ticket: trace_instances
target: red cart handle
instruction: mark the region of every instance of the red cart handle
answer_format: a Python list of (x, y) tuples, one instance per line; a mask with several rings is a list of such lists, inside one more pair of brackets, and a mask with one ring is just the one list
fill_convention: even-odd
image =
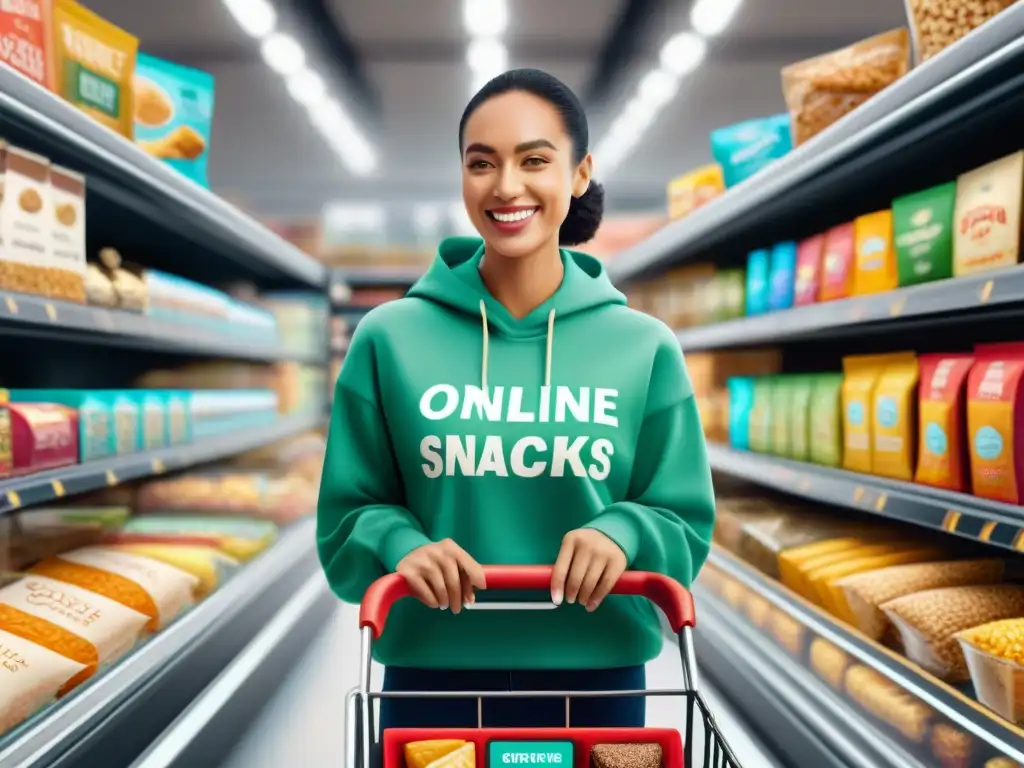
[[(613, 594), (645, 597), (659, 607), (666, 617), (674, 632), (680, 633), (684, 627), (693, 627), (696, 622), (693, 597), (687, 589), (670, 577), (655, 573), (639, 571), (627, 571), (620, 578), (612, 590)], [(413, 592), (400, 574), (390, 574), (375, 581), (365, 592), (360, 608), (360, 628), (370, 628), (375, 639), (379, 639), (385, 627), (390, 610), (398, 600), (411, 596)], [(550, 588), (553, 571), (552, 566), (484, 566), (487, 591), (544, 591)]]

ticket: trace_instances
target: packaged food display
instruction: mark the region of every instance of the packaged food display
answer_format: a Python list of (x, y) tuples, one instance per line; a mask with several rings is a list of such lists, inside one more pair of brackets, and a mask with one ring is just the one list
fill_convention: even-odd
[(773, 311), (787, 309), (793, 305), (797, 252), (797, 244), (793, 242), (784, 242), (776, 245), (772, 248), (770, 258), (768, 308)]
[(844, 377), (842, 386), (843, 432), (844, 437), (843, 456), (843, 467), (848, 470), (860, 472), (872, 472), (872, 406), (874, 389), (883, 368), (878, 356), (844, 357), (843, 364)]
[(746, 315), (751, 316), (768, 312), (771, 288), (770, 279), (770, 264), (771, 256), (769, 250), (758, 250), (750, 253), (747, 260)]
[(85, 289), (88, 304), (113, 309), (117, 307), (119, 299), (111, 281), (99, 265), (90, 262), (86, 264), (85, 283)]
[(712, 131), (710, 137), (712, 156), (722, 169), (725, 186), (730, 188), (749, 178), (778, 158), (785, 156), (793, 147), (788, 116), (784, 114), (749, 120)]
[(846, 670), (851, 661), (850, 657), (836, 646), (821, 638), (815, 638), (811, 643), (809, 651), (809, 657), (811, 668), (832, 687), (840, 691), (843, 687)]
[(111, 543), (122, 544), (168, 544), (185, 539), (185, 543), (213, 546), (234, 559), (244, 562), (263, 551), (276, 539), (277, 527), (274, 523), (262, 520), (230, 519), (179, 514), (148, 514), (129, 520), (121, 531), (108, 537)]
[(797, 259), (794, 289), (794, 304), (800, 306), (817, 302), (820, 290), (822, 267), (822, 260), (825, 242), (825, 235), (816, 235), (799, 243), (797, 250)]
[(436, 739), (405, 743), (403, 750), (407, 768), (429, 768), (427, 766), (451, 768), (474, 768), (476, 763), (474, 743), (459, 739)]
[(670, 219), (682, 218), (726, 191), (722, 167), (716, 163), (712, 163), (693, 170), (672, 180), (668, 185), (668, 214)]
[(791, 397), (790, 404), (790, 457), (798, 461), (810, 461), (812, 436), (811, 422), (810, 418), (812, 394), (814, 383), (813, 377), (805, 375), (790, 376)]
[(910, 44), (907, 30), (900, 28), (866, 39), (845, 48), (787, 66), (782, 71), (782, 85), (784, 97), (792, 120), (793, 145), (797, 146), (809, 140), (903, 76), (909, 70), (910, 56)]
[(966, 387), (970, 371), (975, 362), (973, 356), (934, 354), (919, 357), (920, 373), (918, 460), (915, 482), (961, 492), (968, 489), (968, 458), (966, 416)]
[(200, 185), (208, 187), (207, 164), (212, 127), (214, 100), (214, 78), (210, 74), (141, 53), (138, 56), (133, 82), (134, 92), (134, 130), (136, 143), (151, 155), (163, 161)]
[(957, 198), (957, 182), (951, 182), (908, 195), (896, 198), (893, 202), (893, 222), (898, 278), (899, 286), (912, 285), (952, 277), (953, 269), (954, 212)]
[(11, 420), (11, 439), (14, 473), (35, 472), (75, 464), (79, 455), (79, 417), (74, 409), (52, 403), (10, 403), (7, 407)]
[(138, 47), (138, 39), (105, 20), (73, 0), (53, 0), (52, 11), (53, 41), (53, 63), (52, 86), (59, 95), (102, 124), (128, 138), (133, 139), (132, 84)]
[[(0, 6), (0, 61), (45, 87), (49, 86), (49, 59), (50, 43), (47, 38), (48, 4), (43, 0), (28, 0), (20, 3), (10, 3)], [(0, 734), (4, 731), (0, 725)]]
[(1020, 260), (1022, 199), (1024, 192), (1024, 150), (961, 175), (958, 179), (954, 222), (956, 227), (953, 271), (956, 276), (967, 275), (1012, 266)]
[(53, 403), (65, 406), (77, 412), (78, 422), (78, 460), (83, 462), (106, 458), (115, 454), (116, 448), (114, 436), (114, 418), (108, 399), (88, 391), (68, 390), (26, 390), (14, 389), (9, 392), (11, 401), (17, 403)]
[(200, 600), (221, 585), (225, 579), (239, 567), (239, 562), (229, 556), (199, 537), (196, 544), (176, 543), (145, 542), (106, 544), (106, 549), (119, 550), (168, 564), (195, 577), (198, 583), (194, 591), (196, 600)]
[(927, 736), (929, 727), (933, 718), (933, 713), (928, 706), (895, 683), (874, 670), (860, 664), (853, 664), (847, 670), (845, 680), (845, 688), (849, 696), (866, 711), (893, 728), (912, 742), (923, 743)]
[(855, 239), (854, 224), (850, 222), (833, 228), (826, 233), (822, 261), (819, 301), (827, 301), (849, 297), (852, 291), (855, 256)]
[(0, 199), (0, 241), (5, 245), (0, 252), (0, 290), (45, 296), (48, 292), (48, 280), (51, 275), (52, 256), (51, 223), (52, 202), (49, 160), (39, 155), (9, 145), (0, 140), (0, 175), (2, 182), (3, 195)]
[(903, 596), (883, 604), (881, 608), (896, 629), (907, 657), (934, 675), (950, 682), (966, 682), (969, 676), (963, 652), (956, 636), (961, 631), (997, 620), (1024, 616), (1024, 587), (1016, 585), (987, 585), (939, 588)]
[(124, 391), (110, 390), (95, 392), (95, 396), (103, 400), (109, 407), (113, 417), (114, 431), (114, 450), (116, 455), (125, 455), (134, 453), (142, 449), (142, 416), (139, 402)]
[(854, 222), (855, 252), (855, 262), (853, 284), (853, 294), (859, 295), (883, 292), (894, 289), (898, 284), (896, 258), (893, 246), (893, 214), (891, 210), (884, 210), (858, 217)]
[(964, 0), (904, 0), (913, 35), (915, 59), (918, 63), (928, 60), (1001, 12), (1014, 4), (1015, 0), (985, 0), (981, 2), (968, 2)]
[(301, 478), (292, 476), (275, 477), (261, 473), (237, 473), (211, 471), (190, 473), (179, 477), (153, 480), (142, 485), (138, 492), (136, 503), (137, 510), (142, 513), (175, 511), (214, 512), (225, 515), (262, 516), (281, 522), (285, 522), (306, 514), (316, 506), (317, 488)]
[(134, 390), (127, 393), (137, 403), (140, 415), (139, 426), (139, 444), (144, 451), (157, 450), (169, 446), (169, 440), (167, 432), (168, 418), (165, 395), (159, 391)]
[(79, 303), (86, 303), (86, 256), (85, 207), (86, 183), (83, 175), (57, 165), (50, 165), (51, 198), (53, 213), (51, 224), (51, 244), (50, 249), (53, 265), (46, 284), (46, 295), (57, 300)]
[(0, 629), (0, 709), (0, 736), (56, 700), (58, 694), (70, 681), (83, 673), (87, 668), (86, 664), (57, 652), (22, 635)]
[(977, 626), (959, 633), (958, 639), (966, 660), (969, 672), (980, 702), (1007, 720), (1017, 725), (1024, 723), (1024, 618), (1011, 618)]
[(841, 465), (844, 441), (842, 394), (843, 376), (839, 374), (819, 374), (812, 378), (809, 417), (811, 428), (810, 461), (826, 466), (837, 467)]
[(749, 438), (750, 432), (750, 414), (754, 400), (754, 380), (748, 377), (731, 377), (727, 383), (729, 394), (729, 439), (732, 446), (742, 450), (747, 450), (750, 446)]
[(919, 370), (918, 362), (915, 355), (909, 354), (906, 358), (894, 360), (886, 365), (875, 386), (873, 396), (873, 418), (872, 469), (875, 474), (909, 481), (913, 479), (917, 461), (917, 393)]
[(117, 308), (128, 311), (139, 312), (145, 312), (148, 305), (148, 296), (145, 283), (140, 274), (141, 270), (123, 264), (120, 255), (114, 248), (103, 248), (100, 253), (100, 258), (105, 275), (109, 279), (118, 299)]
[(771, 453), (772, 423), (773, 418), (772, 409), (774, 403), (773, 392), (773, 381), (766, 377), (762, 377), (754, 381), (753, 390), (753, 398), (748, 418), (749, 426), (748, 446), (750, 450), (763, 453)]
[(978, 345), (975, 351), (976, 361), (968, 377), (967, 406), (967, 428), (970, 453), (971, 485), (974, 495), (1015, 504), (1021, 504), (1024, 481), (1018, 474), (1021, 470), (1019, 458), (1024, 450), (1020, 443), (1024, 436), (1021, 423), (1024, 417), (1021, 399), (1024, 373), (1024, 345), (1018, 344)]
[(661, 744), (656, 743), (625, 743), (621, 744), (599, 744), (594, 746), (591, 751), (591, 765), (595, 768), (662, 768), (663, 753)]

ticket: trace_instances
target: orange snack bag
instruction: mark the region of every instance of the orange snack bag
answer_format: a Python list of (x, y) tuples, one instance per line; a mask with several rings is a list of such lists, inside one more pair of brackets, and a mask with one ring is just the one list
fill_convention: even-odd
[(898, 278), (896, 257), (893, 240), (893, 215), (891, 210), (883, 210), (859, 217), (854, 221), (855, 241), (855, 264), (853, 293), (857, 295), (870, 294), (894, 290), (898, 285)]
[(968, 454), (966, 436), (966, 382), (976, 358), (969, 355), (930, 354), (921, 356), (919, 360), (921, 374), (919, 404), (919, 456), (915, 482), (961, 492), (968, 489)]
[(1024, 343), (980, 345), (974, 350), (977, 360), (968, 378), (967, 422), (971, 460), (971, 481), (975, 496), (1021, 505), (1022, 475), (1024, 471), (1024, 447), (1018, 444), (1024, 434), (1024, 410), (1021, 400), (1024, 377)]

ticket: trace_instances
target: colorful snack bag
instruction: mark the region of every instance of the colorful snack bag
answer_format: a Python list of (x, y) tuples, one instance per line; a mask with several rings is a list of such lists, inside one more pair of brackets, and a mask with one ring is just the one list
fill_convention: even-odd
[(749, 120), (712, 131), (710, 137), (712, 156), (722, 169), (725, 185), (728, 189), (749, 178), (775, 160), (787, 154), (792, 148), (789, 114), (781, 114), (774, 116)]
[(797, 246), (795, 242), (784, 242), (774, 246), (771, 252), (770, 263), (769, 292), (769, 310), (782, 310), (792, 307), (794, 299), (794, 291), (797, 251)]
[(858, 295), (870, 294), (888, 291), (897, 287), (898, 283), (895, 254), (893, 248), (893, 215), (891, 210), (884, 210), (858, 217), (854, 223), (856, 260), (855, 265), (853, 294)]
[(136, 143), (148, 153), (161, 160), (204, 187), (208, 187), (207, 164), (212, 127), (215, 85), (213, 75), (139, 53), (134, 80), (134, 126)]
[(749, 423), (749, 450), (764, 453), (771, 453), (772, 437), (773, 377), (760, 377), (754, 381), (753, 390), (753, 402), (750, 410)]
[[(49, 44), (47, 36), (48, 15), (50, 11), (49, 3), (44, 0), (24, 0), (17, 3), (7, 2), (0, 4), (0, 62), (4, 63), (45, 87), (49, 85), (48, 68), (48, 58)], [(4, 730), (0, 726), (0, 734)]]
[(843, 468), (852, 471), (868, 473), (873, 472), (873, 433), (874, 393), (879, 380), (888, 364), (903, 362), (913, 358), (913, 353), (893, 353), (881, 355), (852, 356), (843, 359), (844, 379), (842, 387), (842, 396), (844, 420), (844, 449)]
[(957, 182), (950, 182), (893, 200), (893, 220), (898, 279), (900, 287), (952, 277), (953, 241), (954, 234), (953, 221), (957, 190)]
[(1024, 194), (1024, 150), (964, 174), (957, 180), (957, 198), (955, 210), (954, 273), (957, 277), (1016, 265), (1020, 259), (1022, 198)]
[(976, 359), (968, 355), (933, 354), (920, 356), (919, 437), (919, 457), (915, 482), (964, 493), (968, 487), (966, 425), (966, 385), (970, 371)]
[(822, 262), (821, 281), (819, 301), (827, 301), (846, 298), (851, 296), (855, 247), (854, 224), (850, 222), (833, 228), (826, 233)]
[(825, 241), (825, 235), (816, 235), (799, 243), (797, 250), (797, 259), (794, 290), (794, 304), (799, 306), (817, 302), (821, 283), (822, 260)]
[(668, 187), (668, 213), (670, 219), (683, 218), (725, 192), (725, 184), (722, 168), (716, 162), (700, 167), (670, 181)]
[(811, 448), (810, 410), (814, 381), (814, 377), (807, 375), (796, 375), (790, 377), (791, 392), (790, 397), (790, 447), (789, 456), (795, 460), (806, 461), (810, 460)]
[(761, 249), (752, 252), (748, 255), (747, 270), (746, 315), (751, 316), (766, 313), (769, 308), (769, 297), (770, 289), (769, 276), (770, 254), (768, 250)]
[(916, 399), (919, 370), (916, 355), (907, 359), (888, 364), (879, 378), (874, 391), (874, 408), (872, 466), (874, 474), (908, 481), (913, 480), (917, 445), (916, 422)]
[(727, 385), (729, 396), (729, 440), (732, 447), (743, 450), (749, 450), (750, 420), (754, 397), (754, 379), (747, 377), (732, 377), (727, 380)]
[(776, 376), (772, 392), (772, 402), (771, 415), (772, 419), (771, 436), (771, 451), (774, 455), (786, 457), (791, 455), (791, 441), (792, 381), (790, 376)]
[(973, 493), (977, 496), (1014, 504), (1022, 504), (1022, 472), (1024, 468), (1024, 446), (1017, 445), (1024, 433), (1024, 410), (1021, 406), (1022, 384), (1024, 377), (1024, 344), (1005, 344), (980, 345), (974, 350), (977, 360), (968, 377), (967, 421), (971, 459), (971, 481)]
[(844, 378), (841, 373), (825, 373), (811, 376), (811, 396), (809, 408), (810, 432), (811, 437), (809, 458), (811, 462), (825, 466), (838, 467), (843, 464), (843, 426), (842, 389)]

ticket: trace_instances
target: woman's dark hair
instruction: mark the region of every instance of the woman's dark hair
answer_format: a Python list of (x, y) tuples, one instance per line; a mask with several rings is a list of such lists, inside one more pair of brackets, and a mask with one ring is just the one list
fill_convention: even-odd
[[(543, 99), (552, 105), (560, 114), (566, 131), (572, 142), (574, 163), (581, 163), (589, 151), (589, 133), (587, 120), (583, 107), (571, 89), (552, 75), (538, 69), (514, 69), (497, 76), (484, 85), (470, 100), (463, 113), (459, 128), (459, 147), (461, 155), (463, 147), (463, 134), (467, 120), (481, 105), (493, 97), (512, 91), (523, 91)], [(592, 180), (586, 192), (578, 198), (572, 197), (569, 211), (559, 230), (559, 244), (570, 246), (582, 244), (592, 239), (596, 233), (603, 215), (604, 203), (604, 191), (601, 185)]]

